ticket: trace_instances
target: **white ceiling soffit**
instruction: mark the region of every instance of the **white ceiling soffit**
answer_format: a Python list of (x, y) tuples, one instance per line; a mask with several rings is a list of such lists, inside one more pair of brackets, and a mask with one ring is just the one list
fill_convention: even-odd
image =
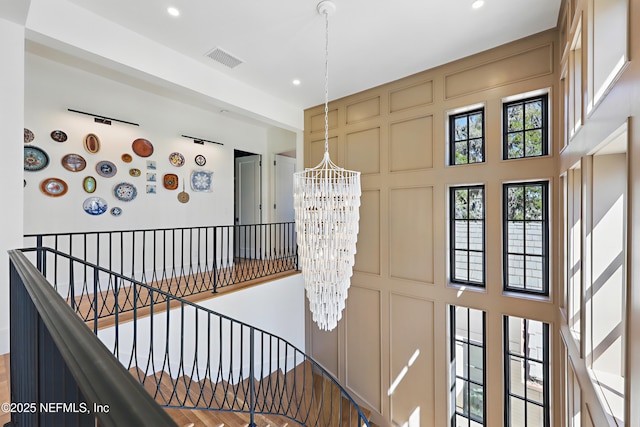
[[(275, 2), (240, 0), (170, 0), (163, 2), (152, 0), (67, 0), (232, 76), (252, 86), (272, 94), (294, 105), (304, 108), (323, 103), (324, 53), (324, 19), (316, 13), (316, 0), (282, 0)], [(391, 81), (554, 27), (559, 13), (560, 0), (485, 0), (485, 5), (476, 11), (469, 0), (335, 0), (337, 11), (330, 17), (330, 98), (335, 99)], [(232, 69), (214, 62), (205, 56), (215, 46), (243, 59), (244, 63)], [(177, 7), (180, 17), (169, 16), (167, 6)], [(292, 79), (300, 79), (301, 85), (293, 86)]]

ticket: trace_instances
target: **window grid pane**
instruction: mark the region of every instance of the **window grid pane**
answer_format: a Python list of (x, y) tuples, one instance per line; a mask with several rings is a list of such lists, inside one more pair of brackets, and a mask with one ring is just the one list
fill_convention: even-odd
[(503, 244), (504, 258), (504, 290), (548, 295), (548, 207), (548, 182), (533, 182), (531, 183), (522, 183), (504, 184), (503, 191), (504, 240)]
[(542, 322), (508, 316), (504, 316), (504, 337), (505, 401), (505, 425), (512, 427), (550, 427), (549, 366), (549, 325)]
[(456, 165), (478, 163), (484, 162), (484, 154), (485, 150), (484, 137), (484, 108), (472, 111), (454, 115), (449, 117), (450, 149), (450, 165)]
[(486, 354), (484, 345), (485, 339), (485, 312), (463, 307), (449, 306), (449, 319), (451, 343), (450, 347), (451, 367), (451, 388), (450, 401), (451, 413), (450, 417), (452, 427), (467, 426), (483, 426), (486, 415), (485, 402), (485, 364)]
[(485, 229), (484, 186), (450, 187), (450, 281), (468, 285), (485, 286)]
[(548, 154), (548, 94), (512, 102), (503, 104), (503, 126), (504, 130), (503, 143), (503, 159), (512, 159), (543, 156)]

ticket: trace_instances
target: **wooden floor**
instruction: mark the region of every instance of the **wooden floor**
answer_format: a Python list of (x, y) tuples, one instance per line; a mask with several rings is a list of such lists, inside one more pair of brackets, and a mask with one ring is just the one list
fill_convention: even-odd
[[(300, 273), (294, 269), (295, 265), (281, 261), (252, 261), (237, 262), (236, 266), (246, 274), (246, 264), (252, 264), (261, 271), (271, 271), (286, 270), (280, 272), (218, 288), (215, 294), (209, 289), (186, 296), (180, 298), (194, 303), (251, 287), (270, 281)], [(186, 289), (196, 289), (198, 284), (202, 279), (202, 275), (188, 275), (169, 280), (147, 283), (152, 287), (173, 295), (180, 295)], [(164, 295), (156, 293), (152, 294), (146, 288), (138, 287), (136, 312), (138, 317), (147, 316), (150, 311), (149, 305), (152, 297), (154, 301), (154, 314), (167, 310), (167, 305)], [(115, 312), (116, 302), (114, 290), (106, 290), (98, 294), (98, 301), (97, 310), (100, 316), (98, 328), (109, 327), (115, 325), (115, 316), (109, 314)], [(129, 286), (123, 286), (118, 290), (117, 305), (120, 312), (118, 318), (119, 322), (126, 322), (133, 319), (133, 288)], [(86, 295), (75, 298), (76, 312), (84, 319), (91, 319), (86, 323), (93, 329), (94, 300), (92, 294), (90, 298)], [(228, 268), (224, 273), (228, 278), (238, 274), (235, 268)], [(176, 301), (168, 306), (172, 309), (180, 304)]]
[[(10, 402), (10, 372), (9, 361), (10, 363), (9, 353), (0, 356), (0, 404), (6, 402)], [(10, 413), (4, 412), (0, 409), (0, 426), (3, 426), (7, 422), (11, 421), (10, 417)]]

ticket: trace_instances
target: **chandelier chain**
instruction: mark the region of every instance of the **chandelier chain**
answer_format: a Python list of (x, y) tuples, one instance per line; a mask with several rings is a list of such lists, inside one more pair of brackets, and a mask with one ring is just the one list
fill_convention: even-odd
[(325, 116), (325, 153), (328, 153), (329, 149), (328, 144), (329, 137), (328, 135), (329, 131), (328, 114), (328, 101), (329, 103), (328, 94), (329, 68), (328, 62), (329, 54), (329, 15), (326, 11), (324, 12), (325, 18), (325, 106), (324, 110)]

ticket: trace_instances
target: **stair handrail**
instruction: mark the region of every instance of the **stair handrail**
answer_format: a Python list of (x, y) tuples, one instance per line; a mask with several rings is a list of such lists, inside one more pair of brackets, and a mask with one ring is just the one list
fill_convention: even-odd
[[(103, 267), (48, 247), (31, 247), (17, 250), (23, 253), (34, 252), (37, 254), (37, 268), (41, 270), (46, 269), (46, 257), (42, 254), (47, 252), (80, 264), (90, 269), (114, 276), (122, 280), (130, 282), (133, 286), (137, 286), (158, 295), (162, 295), (167, 301), (175, 301), (182, 307), (187, 306), (192, 307), (196, 310), (224, 319), (249, 329), (252, 335), (256, 332), (276, 339), (302, 355), (305, 361), (307, 361), (339, 390), (341, 394), (353, 407), (357, 412), (359, 422), (364, 426), (369, 427), (369, 421), (353, 398), (344, 388), (334, 376), (310, 356), (288, 341), (269, 332), (226, 315), (199, 305), (195, 303), (159, 289), (152, 287), (144, 283), (116, 272), (111, 271)], [(98, 323), (96, 319), (93, 323), (93, 333), (97, 335), (98, 331)], [(54, 285), (50, 283), (43, 277), (44, 283), (51, 288), (55, 289)], [(252, 371), (254, 362), (252, 352), (251, 356)], [(288, 417), (285, 413), (280, 415)], [(57, 292), (55, 295), (61, 296)], [(294, 421), (300, 421), (290, 418)]]
[[(111, 230), (101, 230), (24, 234), (24, 247), (48, 247), (82, 258), (88, 262), (97, 264), (155, 286), (171, 287), (173, 293), (179, 297), (207, 291), (216, 293), (220, 288), (298, 269), (295, 224), (290, 221), (236, 225), (219, 225)], [(174, 279), (188, 276), (198, 279), (188, 284), (184, 280), (176, 284)]]
[[(101, 426), (139, 425), (144, 426), (177, 426), (167, 413), (139, 385), (101, 341), (85, 325), (63, 300), (50, 284), (20, 250), (10, 250), (11, 324), (11, 347), (10, 370), (12, 402), (28, 405), (28, 410), (12, 414), (12, 422), (15, 418), (36, 420), (35, 425), (50, 415), (41, 412), (41, 404), (64, 403), (64, 397), (85, 399), (91, 406), (86, 408), (98, 419)], [(32, 360), (37, 368), (49, 364), (71, 374), (72, 378), (65, 378), (67, 389), (66, 394), (53, 397), (57, 402), (47, 401), (47, 391), (56, 386), (64, 374), (60, 372), (47, 375), (42, 368), (26, 376), (16, 372), (17, 365), (25, 363), (23, 359)], [(23, 310), (35, 315), (44, 328), (35, 325), (35, 336), (26, 336), (25, 321), (17, 325)], [(62, 365), (50, 360), (55, 358), (53, 354), (41, 354), (38, 345), (50, 347), (51, 343), (64, 361)], [(29, 346), (28, 340), (34, 340), (35, 354), (21, 354), (21, 350)], [(108, 407), (103, 411), (94, 412), (95, 405), (103, 405), (108, 402)], [(33, 425), (26, 421), (24, 425)]]

